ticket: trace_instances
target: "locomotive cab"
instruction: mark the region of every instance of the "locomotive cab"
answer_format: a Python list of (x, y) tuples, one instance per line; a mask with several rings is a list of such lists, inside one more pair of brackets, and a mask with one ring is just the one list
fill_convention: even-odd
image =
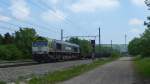
[(33, 42), (32, 45), (32, 54), (48, 54), (49, 51), (48, 42)]
[(35, 61), (42, 62), (46, 62), (44, 60), (48, 59), (45, 57), (48, 57), (49, 51), (50, 50), (48, 42), (33, 42), (32, 45), (32, 56)]

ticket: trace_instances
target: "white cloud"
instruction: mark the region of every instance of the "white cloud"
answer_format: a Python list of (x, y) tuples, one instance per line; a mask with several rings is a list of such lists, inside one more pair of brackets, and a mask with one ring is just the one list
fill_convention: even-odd
[(7, 22), (11, 20), (12, 19), (6, 16), (0, 15), (0, 21), (4, 21)]
[(65, 19), (65, 14), (59, 10), (56, 10), (56, 12), (51, 11), (53, 10), (49, 10), (46, 12), (42, 13), (41, 17), (42, 17), (43, 20), (48, 21), (54, 22), (59, 21), (64, 21)]
[(30, 10), (28, 6), (27, 5), (26, 0), (11, 0), (11, 5), (10, 9), (12, 13), (12, 14), (15, 18), (20, 20), (24, 20), (28, 19), (30, 14)]
[(143, 24), (143, 20), (141, 20), (137, 18), (133, 18), (129, 20), (129, 25), (135, 26), (139, 26)]
[(144, 6), (145, 5), (144, 1), (146, 0), (131, 0), (132, 3), (138, 6)]
[(109, 8), (114, 8), (119, 6), (120, 4), (119, 0), (78, 0), (80, 1), (74, 4), (72, 4), (71, 9), (73, 12), (93, 12), (97, 10), (98, 9), (103, 9), (104, 10), (108, 8), (111, 9)]

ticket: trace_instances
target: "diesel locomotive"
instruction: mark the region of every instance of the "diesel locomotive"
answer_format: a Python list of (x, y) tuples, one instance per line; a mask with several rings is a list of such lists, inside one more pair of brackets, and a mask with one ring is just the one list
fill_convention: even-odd
[(67, 60), (78, 59), (82, 58), (80, 56), (80, 46), (76, 44), (71, 43), (59, 40), (49, 40), (45, 41), (36, 41), (32, 43), (32, 54), (33, 60), (34, 60), (41, 63), (42, 62), (49, 62), (63, 60)]

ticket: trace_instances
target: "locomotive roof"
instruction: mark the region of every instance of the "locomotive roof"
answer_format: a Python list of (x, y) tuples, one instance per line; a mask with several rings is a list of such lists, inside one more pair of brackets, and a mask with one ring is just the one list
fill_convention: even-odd
[(72, 43), (67, 42), (59, 40), (55, 40), (55, 42), (62, 44), (71, 45), (69, 46), (79, 47), (79, 45)]

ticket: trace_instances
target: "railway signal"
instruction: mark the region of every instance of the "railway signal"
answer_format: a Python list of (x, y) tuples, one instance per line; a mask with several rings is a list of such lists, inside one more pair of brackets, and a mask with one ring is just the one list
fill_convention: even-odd
[(91, 40), (91, 44), (93, 49), (92, 50), (92, 59), (96, 58), (95, 57), (95, 40)]
[(95, 40), (91, 40), (91, 44), (94, 49), (95, 47)]

